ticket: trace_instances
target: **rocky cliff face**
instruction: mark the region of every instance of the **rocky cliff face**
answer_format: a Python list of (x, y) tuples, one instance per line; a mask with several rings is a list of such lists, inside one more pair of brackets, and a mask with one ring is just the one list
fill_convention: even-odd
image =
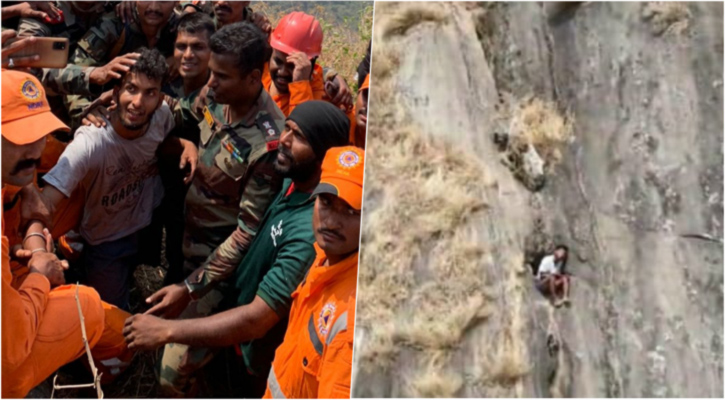
[[(489, 4), (376, 4), (364, 221), (353, 396), (513, 396), (616, 397), (663, 396), (723, 397), (723, 75), (723, 3), (660, 4), (656, 3), (585, 3), (574, 6), (531, 3)], [(402, 158), (412, 152), (429, 160), (435, 171), (418, 177), (440, 176), (441, 203), (450, 191), (458, 167), (447, 158), (464, 159), (466, 194), (481, 200), (463, 205), (459, 213), (435, 214), (435, 220), (450, 218), (452, 223), (398, 246), (406, 230), (431, 225), (405, 215), (407, 223), (397, 226), (383, 224), (397, 181), (407, 170), (390, 173), (397, 148)], [(505, 164), (507, 155), (492, 140), (493, 134), (509, 132), (518, 106), (533, 98), (548, 104), (571, 126), (571, 138), (555, 143), (558, 159), (544, 157), (546, 181), (541, 189), (532, 192)], [(525, 262), (554, 243), (565, 243), (571, 248), (572, 306), (555, 309), (535, 290)], [(450, 292), (481, 300), (467, 305), (456, 329), (444, 331), (454, 339), (430, 341), (411, 334), (410, 324), (432, 302), (426, 294), (452, 296)], [(474, 256), (478, 260), (467, 269), (435, 269), (444, 260), (458, 260), (457, 251), (468, 251), (458, 266)], [(392, 276), (387, 253), (405, 261)], [(446, 306), (435, 308), (428, 322), (447, 318)], [(441, 286), (456, 279), (475, 279), (476, 285)], [(413, 126), (414, 136), (395, 133), (402, 126)], [(448, 252), (439, 254), (435, 244), (446, 239)], [(386, 308), (386, 313), (365, 307), (365, 303)], [(394, 291), (395, 301), (376, 299)], [(437, 149), (446, 154), (443, 161), (433, 156)], [(421, 324), (421, 330), (435, 331), (433, 324)], [(453, 245), (463, 242), (474, 244), (462, 250)], [(414, 256), (401, 259), (407, 248)]]

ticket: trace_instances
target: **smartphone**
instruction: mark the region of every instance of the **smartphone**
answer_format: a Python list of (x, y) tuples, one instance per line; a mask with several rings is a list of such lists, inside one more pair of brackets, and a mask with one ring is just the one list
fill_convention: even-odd
[[(40, 37), (36, 37), (35, 43), (32, 44), (15, 53), (11, 53), (10, 58), (26, 56), (39, 55), (40, 59), (31, 62), (28, 66), (35, 68), (63, 68), (68, 64), (69, 44), (69, 40), (66, 38)], [(9, 40), (6, 46), (18, 40), (23, 40), (22, 36)]]

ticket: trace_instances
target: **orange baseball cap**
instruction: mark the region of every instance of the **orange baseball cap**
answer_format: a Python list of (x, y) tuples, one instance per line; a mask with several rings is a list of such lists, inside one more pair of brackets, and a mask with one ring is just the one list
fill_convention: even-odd
[(367, 74), (359, 90), (361, 90), (360, 91), (369, 89), (369, 84), (370, 74)]
[(11, 142), (18, 145), (24, 145), (32, 143), (57, 130), (70, 131), (69, 127), (62, 122), (51, 112), (43, 86), (35, 76), (23, 72), (12, 70), (2, 70), (2, 136)]
[(352, 146), (330, 148), (327, 152), (323, 162), (320, 182), (315, 190), (313, 194), (328, 193), (336, 195), (345, 201), (354, 209), (360, 210), (362, 203), (363, 174), (364, 170), (364, 150), (360, 148)]

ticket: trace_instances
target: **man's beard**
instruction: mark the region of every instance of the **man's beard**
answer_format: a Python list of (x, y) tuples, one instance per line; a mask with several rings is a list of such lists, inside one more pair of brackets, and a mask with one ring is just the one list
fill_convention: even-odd
[(282, 86), (277, 82), (278, 74), (276, 73), (277, 72), (273, 73), (270, 72), (270, 77), (276, 89), (281, 93), (289, 93), (289, 84), (292, 83), (292, 78), (290, 75), (287, 79), (286, 83)]
[(317, 164), (315, 158), (302, 162), (296, 162), (286, 148), (279, 147), (278, 151), (282, 152), (291, 162), (288, 167), (283, 167), (279, 166), (277, 160), (274, 161), (274, 168), (282, 177), (291, 179), (294, 181), (305, 181), (310, 178), (313, 174), (317, 172)]
[(127, 122), (125, 118), (121, 117), (120, 120), (121, 124), (124, 128), (128, 130), (137, 131), (142, 129), (146, 127), (150, 121), (153, 115), (153, 112), (146, 120), (140, 123), (135, 124)]

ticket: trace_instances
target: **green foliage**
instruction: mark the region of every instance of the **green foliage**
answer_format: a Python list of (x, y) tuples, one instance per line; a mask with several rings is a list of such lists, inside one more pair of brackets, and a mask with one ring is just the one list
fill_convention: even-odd
[(374, 1), (326, 1), (322, 2), (308, 1), (253, 1), (251, 5), (254, 8), (261, 3), (265, 3), (265, 6), (274, 14), (282, 13), (284, 14), (293, 11), (302, 11), (306, 13), (314, 15), (315, 9), (319, 6), (323, 6), (327, 13), (334, 19), (334, 23), (348, 24), (352, 29), (356, 25), (354, 19), (360, 16), (360, 13), (369, 7), (372, 9)]

